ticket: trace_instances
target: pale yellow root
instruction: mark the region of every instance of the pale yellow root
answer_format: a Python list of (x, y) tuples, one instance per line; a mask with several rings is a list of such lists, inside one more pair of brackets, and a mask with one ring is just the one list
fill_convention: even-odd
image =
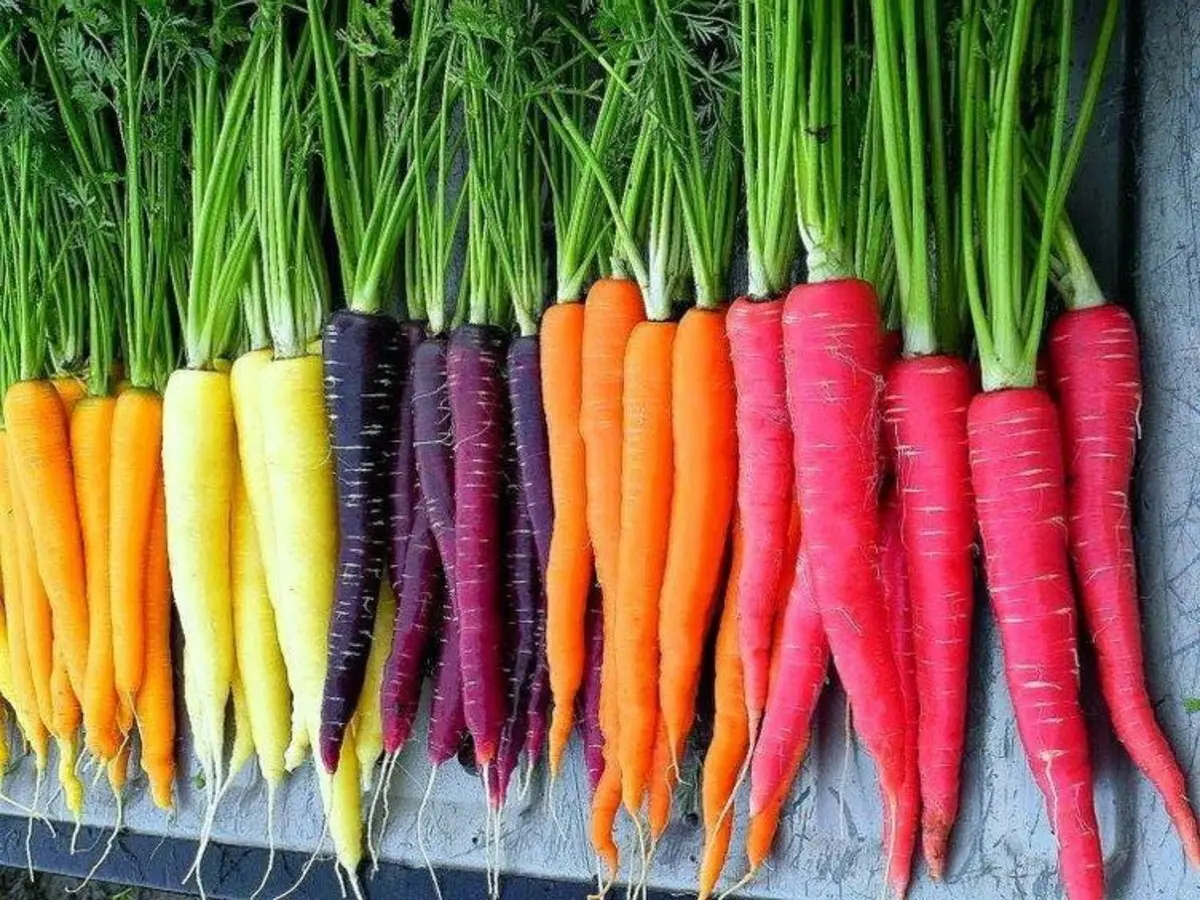
[(163, 472), (167, 511), (167, 534), (171, 580), (194, 683), (189, 711), (193, 735), (206, 752), (201, 761), (212, 787), (221, 784), (225, 710), (233, 682), (234, 656), (230, 564), (230, 530), (236, 455), (234, 420), (228, 374), (213, 371), (177, 370), (171, 375), (164, 393)]
[(381, 583), (379, 603), (363, 689), (354, 716), (356, 727), (356, 743), (363, 795), (371, 794), (377, 763), (383, 754), (383, 741), (380, 693), (384, 666), (391, 650), (394, 625), (397, 609), (397, 601), (386, 576)]
[[(319, 731), (321, 700), (326, 671), (327, 638), (336, 578), (337, 517), (332, 464), (324, 402), (322, 362), (318, 356), (273, 360), (262, 372), (259, 397), (264, 433), (264, 446), (275, 536), (277, 631), (292, 689), (295, 712), (305, 724), (309, 741), (315, 744)], [(363, 855), (361, 801), (356, 743), (352, 726), (348, 731), (338, 772), (332, 780), (317, 766), (318, 778), (339, 862), (348, 872), (356, 872)]]
[(78, 740), (74, 734), (69, 736), (56, 738), (56, 743), (59, 751), (58, 778), (63, 790), (64, 802), (76, 822), (80, 821), (83, 805), (84, 787), (75, 771), (79, 753)]
[(245, 687), (239, 670), (235, 664), (231, 690), (234, 725), (234, 733), (227, 772), (221, 788), (222, 793), (255, 753), (255, 747)]
[(284, 775), (289, 748), (293, 742), (291, 690), (276, 628), (275, 597), (275, 534), (266, 465), (259, 395), (262, 375), (270, 361), (270, 351), (262, 350), (244, 354), (232, 365), (231, 385), (238, 439), (239, 477), (235, 480), (231, 537), (232, 592), (236, 657), (246, 697), (250, 728), (263, 776), (268, 782), (277, 781)]

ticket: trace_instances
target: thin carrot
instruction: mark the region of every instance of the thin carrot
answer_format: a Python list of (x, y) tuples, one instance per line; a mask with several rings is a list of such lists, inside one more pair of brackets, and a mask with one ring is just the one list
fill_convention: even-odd
[(76, 502), (67, 422), (59, 396), (50, 382), (27, 380), (10, 386), (4, 404), (14, 468), (24, 496), (38, 500), (27, 507), (36, 561), (61, 639), (71, 686), (78, 697), (84, 693), (89, 633), (83, 547)]
[(46, 728), (39, 713), (25, 637), (24, 612), (21, 588), (21, 569), (17, 544), (17, 526), (13, 485), (10, 475), (10, 466), (6, 430), (0, 430), (0, 569), (3, 575), (4, 593), (4, 614), (8, 640), (7, 644), (11, 673), (11, 689), (7, 698), (12, 704), (22, 731), (34, 749), (39, 772), (45, 766), (48, 738)]
[[(117, 698), (114, 681), (114, 647), (111, 624), (109, 566), (110, 463), (112, 429), (116, 400), (110, 396), (98, 396), (79, 401), (71, 415), (70, 430), (76, 489), (85, 554), (90, 635), (85, 692), (82, 698), (87, 747), (94, 755), (107, 762), (115, 755), (122, 740), (117, 725)], [(129, 651), (122, 645), (122, 654)]]
[(82, 813), (83, 797), (83, 786), (75, 772), (78, 755), (78, 734), (82, 720), (82, 712), (80, 703), (70, 684), (63, 650), (56, 645), (52, 651), (54, 656), (50, 684), (52, 711), (51, 731), (54, 735), (59, 752), (58, 778), (63, 789), (65, 804), (77, 821)]
[(581, 355), (586, 307), (578, 303), (558, 303), (545, 312), (541, 325), (542, 389), (550, 452), (554, 518), (546, 580), (547, 623), (546, 647), (554, 706), (550, 734), (550, 763), (552, 775), (557, 773), (570, 733), (576, 696), (583, 681), (586, 656), (584, 648), (584, 624), (593, 569), (592, 547), (588, 535), (585, 445), (580, 432), (582, 384)]
[(610, 878), (615, 878), (619, 863), (619, 850), (613, 838), (613, 827), (616, 814), (621, 804), (621, 782), (619, 769), (614, 759), (606, 764), (592, 801), (590, 827), (591, 842), (598, 856), (607, 869)]
[(678, 779), (678, 768), (672, 764), (670, 743), (665, 726), (660, 716), (654, 748), (649, 788), (648, 817), (652, 848), (665, 832), (669, 822), (674, 789)]
[(109, 548), (111, 623), (115, 668), (115, 688), (126, 709), (135, 700), (143, 681), (146, 656), (146, 623), (147, 605), (152, 599), (146, 581), (149, 561), (148, 545), (156, 493), (161, 476), (162, 428), (162, 397), (155, 390), (131, 388), (121, 392), (116, 401), (112, 423), (110, 485), (110, 512), (111, 536)]
[(615, 652), (618, 661), (619, 723), (618, 753), (621, 769), (623, 805), (632, 816), (638, 817), (649, 781), (658, 722), (659, 602), (667, 555), (667, 527), (671, 509), (673, 456), (671, 362), (677, 327), (675, 323), (654, 321), (640, 324), (632, 332), (626, 352), (623, 401), (623, 437), (620, 496), (621, 500)]
[(712, 738), (704, 762), (702, 782), (702, 809), (705, 832), (703, 852), (699, 872), (699, 895), (702, 900), (711, 894), (725, 864), (734, 824), (732, 797), (749, 748), (749, 724), (744, 691), (743, 669), (739, 646), (738, 612), (739, 608), (739, 581), (744, 552), (743, 532), (736, 520), (732, 528), (732, 550), (729, 574), (715, 648), (715, 709)]
[(703, 655), (715, 601), (734, 501), (737, 473), (734, 384), (723, 310), (692, 308), (682, 317), (675, 340), (672, 362), (672, 421), (674, 457), (674, 482), (671, 501), (668, 551), (661, 595), (658, 628), (661, 663), (659, 682), (661, 712), (668, 741), (669, 761), (676, 772), (692, 723)]
[(145, 665), (141, 688), (137, 694), (137, 722), (142, 745), (141, 764), (149, 779), (154, 802), (161, 809), (168, 810), (173, 807), (173, 784), (175, 772), (175, 709), (171, 643), (171, 586), (167, 555), (165, 494), (160, 476), (154, 487), (146, 556), (145, 583)]

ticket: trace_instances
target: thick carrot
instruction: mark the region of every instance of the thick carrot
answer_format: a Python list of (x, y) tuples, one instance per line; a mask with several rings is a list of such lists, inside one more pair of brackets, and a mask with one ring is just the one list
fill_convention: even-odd
[(39, 772), (45, 767), (48, 740), (47, 729), (41, 718), (37, 703), (25, 636), (24, 611), (21, 590), (21, 569), (17, 545), (17, 525), (14, 505), (15, 497), (10, 471), (7, 431), (0, 429), (0, 569), (3, 575), (4, 595), (4, 616), (7, 635), (7, 647), (10, 669), (11, 686), (7, 698), (14, 708), (19, 726), (34, 750)]
[(160, 809), (169, 810), (173, 807), (173, 785), (175, 773), (175, 707), (171, 639), (171, 587), (167, 548), (166, 502), (161, 475), (156, 481), (152, 502), (144, 578), (145, 616), (145, 662), (141, 688), (137, 693), (137, 722), (141, 740), (141, 765), (148, 777), (154, 802)]
[(672, 439), (674, 454), (674, 480), (671, 502), (668, 550), (660, 603), (658, 632), (660, 644), (659, 700), (668, 742), (669, 759), (676, 772), (692, 723), (703, 655), (714, 607), (735, 496), (737, 473), (734, 383), (723, 310), (692, 308), (682, 318), (675, 337), (672, 364)]
[(167, 508), (167, 540), (175, 603), (193, 671), (196, 703), (187, 707), (202, 766), (213, 790), (222, 783), (226, 708), (231, 689), (235, 657), (232, 628), (230, 525), (236, 469), (236, 441), (228, 373), (183, 368), (171, 374), (163, 400), (163, 479)]
[(145, 631), (146, 606), (151, 600), (146, 583), (146, 573), (149, 561), (148, 547), (155, 496), (161, 477), (163, 411), (161, 395), (149, 389), (129, 388), (118, 394), (112, 422), (110, 489), (110, 596), (115, 686), (123, 705), (132, 705), (142, 684), (147, 653)]
[(114, 679), (114, 645), (111, 626), (109, 565), (110, 557), (110, 464), (112, 444), (112, 429), (116, 400), (110, 396), (96, 396), (79, 401), (71, 415), (70, 433), (76, 492), (85, 552), (90, 641), (85, 694), (82, 698), (87, 747), (96, 756), (107, 763), (116, 753), (122, 741), (117, 722), (117, 697)]
[(726, 322), (736, 389), (737, 439), (741, 463), (738, 468), (737, 506), (745, 534), (746, 554), (740, 577), (740, 642), (744, 668), (745, 692), (752, 740), (756, 734), (767, 700), (774, 624), (781, 598), (780, 585), (788, 568), (787, 531), (793, 496), (793, 435), (787, 407), (782, 325), (783, 299), (757, 301), (741, 297), (731, 305)]
[(5, 415), (16, 476), (26, 497), (36, 497), (39, 502), (27, 504), (37, 563), (61, 638), (71, 685), (77, 696), (84, 695), (88, 648), (88, 622), (83, 545), (76, 502), (67, 419), (57, 392), (48, 381), (21, 381), (10, 387), (5, 398)]
[(699, 872), (699, 897), (703, 900), (712, 893), (724, 867), (734, 827), (733, 794), (749, 748), (749, 735), (738, 627), (740, 574), (744, 559), (744, 539), (740, 523), (735, 520), (732, 527), (732, 550), (729, 574), (715, 647), (714, 717), (712, 738), (705, 756), (702, 781), (702, 807), (705, 836)]
[(961, 763), (966, 733), (969, 651), (973, 610), (975, 518), (967, 450), (966, 418), (972, 390), (970, 370), (963, 359), (945, 354), (900, 359), (889, 368), (884, 408), (903, 513), (899, 516), (909, 579), (918, 696), (920, 701), (917, 760), (920, 772), (923, 840), (926, 859), (935, 878), (943, 871), (949, 835), (957, 814)]
[(72, 375), (59, 375), (49, 379), (62, 404), (66, 415), (70, 418), (78, 402), (87, 396), (87, 382), (82, 378)]
[(578, 303), (558, 303), (545, 312), (541, 326), (542, 380), (544, 405), (549, 442), (554, 519), (546, 578), (547, 626), (546, 645), (553, 705), (550, 734), (550, 764), (552, 777), (556, 775), (570, 734), (576, 697), (585, 676), (585, 622), (593, 568), (592, 549), (588, 534), (585, 447), (580, 430), (582, 383), (582, 345), (586, 307)]
[(669, 322), (645, 322), (634, 327), (626, 350), (623, 395), (623, 439), (620, 494), (621, 499), (615, 641), (618, 662), (619, 728), (618, 747), (624, 807), (631, 815), (638, 818), (651, 774), (658, 719), (659, 643), (659, 603), (666, 561), (673, 478), (671, 361), (677, 326)]
[(792, 290), (785, 304), (784, 337), (789, 406), (795, 434), (796, 483), (815, 598), (838, 670), (847, 691), (860, 733), (877, 766), (884, 799), (885, 818), (893, 818), (905, 778), (905, 717), (878, 571), (878, 467), (882, 389), (882, 331), (875, 292), (866, 282), (851, 279), (800, 285)]
[(1044, 796), (1052, 826), (1059, 843), (1060, 872), (1069, 900), (1098, 900), (1104, 896), (1103, 859), (1093, 802), (1093, 786), (1086, 728), (1080, 703), (1076, 608), (1070, 580), (1066, 529), (1067, 511), (1058, 412), (1047, 394), (1039, 388), (1012, 388), (975, 395), (969, 411), (970, 458), (990, 594), (1004, 654), (1005, 671), (1020, 734), (1033, 775)]
[(892, 480), (885, 489), (880, 514), (881, 541), (880, 561), (883, 592), (905, 708), (906, 776), (899, 800), (895, 824), (886, 821), (883, 845), (888, 856), (888, 879), (897, 897), (904, 898), (911, 876), (912, 861), (920, 824), (921, 804), (917, 758), (917, 748), (920, 705), (918, 696), (913, 619), (902, 527), (903, 512), (897, 486)]
[(1159, 791), (1192, 865), (1200, 867), (1200, 839), (1195, 816), (1188, 802), (1186, 780), (1155, 715), (1145, 680), (1129, 492), (1135, 455), (1142, 391), (1137, 332), (1130, 314), (1120, 306), (1108, 304), (1066, 312), (1052, 324), (1049, 335), (1050, 369), (1060, 412), (1067, 477), (1070, 549), (1088, 631), (1097, 652), (1100, 684), (1117, 735), (1139, 768)]

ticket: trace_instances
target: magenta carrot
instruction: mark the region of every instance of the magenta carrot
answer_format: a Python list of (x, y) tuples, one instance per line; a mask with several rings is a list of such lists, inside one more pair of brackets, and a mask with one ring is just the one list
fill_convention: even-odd
[(1187, 794), (1187, 782), (1154, 713), (1145, 680), (1129, 492), (1131, 483), (1142, 400), (1139, 346), (1135, 326), (1128, 312), (1113, 303), (1070, 310), (1052, 323), (1049, 336), (1050, 373), (1060, 412), (1068, 493), (1068, 533), (1075, 574), (1088, 632), (1096, 649), (1100, 684), (1116, 734), (1138, 766), (1159, 792), (1193, 866), (1200, 866), (1200, 837)]

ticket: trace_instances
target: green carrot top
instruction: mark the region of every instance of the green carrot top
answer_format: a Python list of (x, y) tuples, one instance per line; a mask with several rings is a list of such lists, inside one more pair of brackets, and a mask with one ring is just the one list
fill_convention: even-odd
[[(291, 29), (291, 12), (283, 6), (262, 9), (254, 23), (260, 57), (255, 69), (252, 91), (248, 191), (258, 234), (258, 253), (245, 285), (243, 306), (252, 348), (272, 343), (277, 358), (303, 357), (325, 321), (331, 292), (320, 232), (311, 196), (316, 145), (317, 92), (313, 83), (316, 69), (312, 26)], [(287, 35), (299, 31), (294, 42)]]
[[(1067, 121), (1074, 10), (1073, 0), (1058, 0), (1037, 4), (1030, 0), (1017, 0), (997, 17), (978, 0), (965, 0), (958, 49), (963, 155), (961, 188), (962, 232), (966, 287), (986, 391), (1035, 384), (1036, 360), (1044, 325), (1046, 294), (1055, 235), (1097, 96), (1115, 25), (1117, 0), (1109, 0), (1097, 48), (1092, 57), (1076, 124), (1068, 139)], [(1052, 105), (1042, 144), (1047, 147), (1037, 223), (1025, 202), (1031, 162), (1027, 132), (1037, 121), (1029, 102), (1038, 85), (1049, 82)], [(1031, 259), (1026, 247), (1030, 233), (1038, 235)], [(1040, 65), (1053, 66), (1049, 79)]]

